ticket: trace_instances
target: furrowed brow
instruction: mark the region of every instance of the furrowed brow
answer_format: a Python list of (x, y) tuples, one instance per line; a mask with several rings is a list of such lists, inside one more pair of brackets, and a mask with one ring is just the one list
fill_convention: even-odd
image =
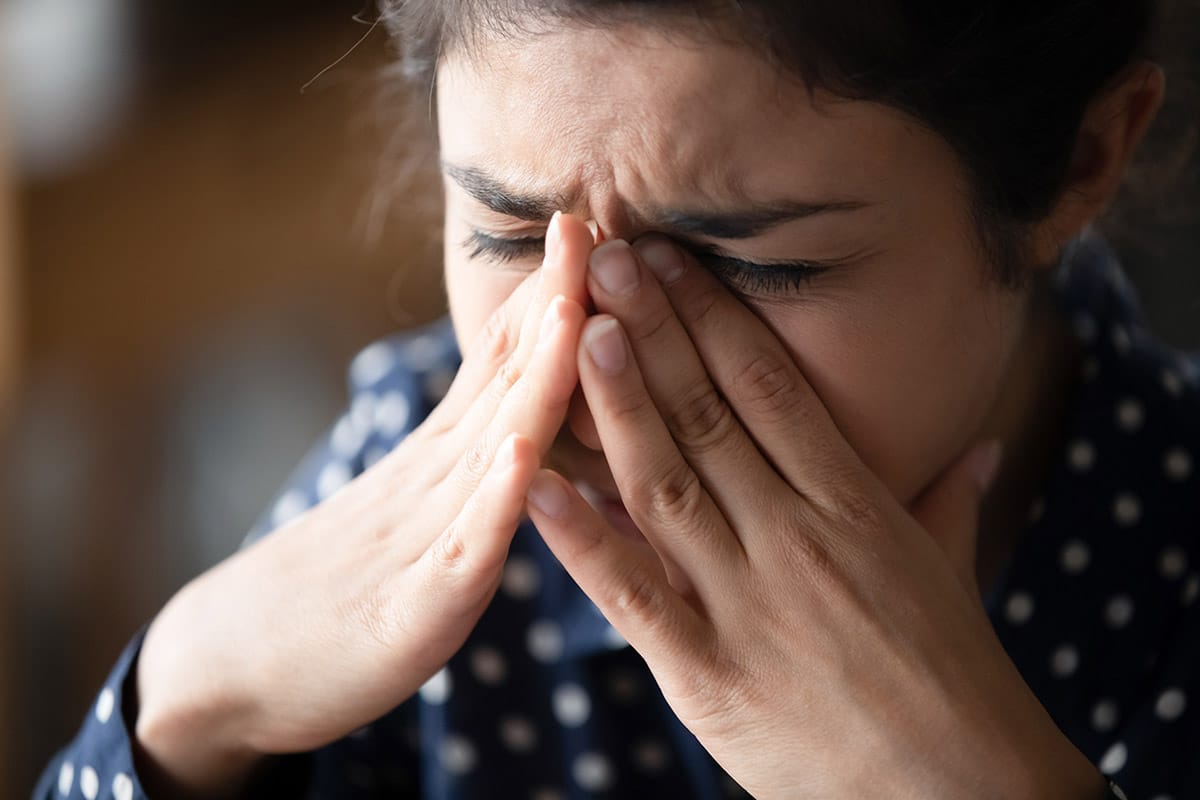
[(496, 213), (528, 221), (543, 222), (548, 221), (556, 211), (564, 206), (563, 198), (549, 195), (519, 193), (502, 184), (499, 180), (478, 168), (460, 166), (441, 161), (441, 169), (473, 198)]
[(753, 207), (738, 211), (712, 213), (665, 210), (656, 215), (660, 219), (663, 229), (677, 233), (731, 240), (753, 238), (772, 228), (784, 223), (828, 213), (845, 213), (865, 208), (873, 204), (855, 200), (818, 202), (788, 200)]

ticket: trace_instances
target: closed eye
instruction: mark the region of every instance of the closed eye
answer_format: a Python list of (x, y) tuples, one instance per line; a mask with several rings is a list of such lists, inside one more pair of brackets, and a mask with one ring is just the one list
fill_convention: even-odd
[[(778, 294), (798, 290), (820, 275), (840, 265), (835, 262), (794, 261), (761, 263), (733, 257), (714, 247), (689, 243), (680, 243), (707, 269), (723, 282), (740, 291)], [(471, 260), (481, 258), (500, 264), (538, 257), (544, 253), (545, 236), (531, 237), (496, 237), (474, 229), (461, 244)]]

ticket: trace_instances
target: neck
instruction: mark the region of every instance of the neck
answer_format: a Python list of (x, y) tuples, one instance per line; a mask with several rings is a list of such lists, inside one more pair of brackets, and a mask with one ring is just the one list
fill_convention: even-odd
[(988, 592), (1016, 548), (1029, 520), (1029, 511), (1051, 475), (1062, 449), (1074, 387), (1083, 353), (1068, 324), (1054, 308), (1048, 275), (1042, 276), (1031, 294), (1026, 326), (1018, 342), (1016, 355), (997, 400), (982, 429), (982, 434), (999, 437), (1005, 446), (1000, 472), (981, 505), (976, 564), (978, 584), (982, 592)]

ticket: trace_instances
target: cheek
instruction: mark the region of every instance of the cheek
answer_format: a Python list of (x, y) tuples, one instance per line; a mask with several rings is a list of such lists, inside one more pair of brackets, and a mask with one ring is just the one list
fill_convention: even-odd
[(859, 456), (901, 503), (906, 505), (969, 444), (990, 410), (1003, 369), (1005, 337), (995, 323), (998, 309), (988, 309), (980, 296), (965, 298), (950, 292), (906, 299), (903, 293), (883, 292), (879, 307), (857, 304), (852, 317), (844, 307), (788, 319), (779, 314), (762, 314), (786, 346), (829, 412), (839, 430)]
[(447, 252), (445, 256), (445, 281), (450, 313), (456, 337), (461, 352), (465, 355), (469, 346), (495, 310), (501, 306), (521, 282), (523, 275), (516, 273), (506, 273), (467, 261), (463, 255)]

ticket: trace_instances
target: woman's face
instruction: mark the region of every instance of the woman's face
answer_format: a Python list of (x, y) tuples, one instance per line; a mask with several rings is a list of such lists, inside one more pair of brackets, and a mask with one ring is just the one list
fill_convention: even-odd
[[(652, 230), (750, 262), (813, 261), (839, 264), (807, 285), (766, 287), (731, 283), (731, 288), (784, 343), (853, 448), (904, 505), (970, 444), (992, 408), (1021, 327), (1024, 296), (992, 286), (968, 211), (965, 178), (950, 146), (908, 116), (880, 105), (819, 96), (817, 109), (805, 90), (742, 46), (630, 26), (602, 31), (570, 27), (530, 38), (493, 40), (468, 54), (451, 54), (438, 69), (437, 94), (441, 154), (446, 174), (445, 271), (451, 311), (459, 344), (466, 347), (492, 312), (542, 260), (537, 246), (507, 262), (475, 251), (474, 233), (494, 237), (537, 237), (544, 233), (550, 210), (534, 221), (508, 215), (463, 188), (458, 170), (475, 170), (516, 196), (547, 199), (553, 207), (596, 220), (605, 237), (631, 239)], [(682, 215), (742, 216), (770, 207), (793, 208), (800, 203), (852, 203), (859, 208), (784, 218), (757, 230), (713, 229), (705, 236), (672, 228)], [(602, 452), (582, 446), (566, 427), (555, 444), (555, 458), (572, 479), (614, 493)]]

